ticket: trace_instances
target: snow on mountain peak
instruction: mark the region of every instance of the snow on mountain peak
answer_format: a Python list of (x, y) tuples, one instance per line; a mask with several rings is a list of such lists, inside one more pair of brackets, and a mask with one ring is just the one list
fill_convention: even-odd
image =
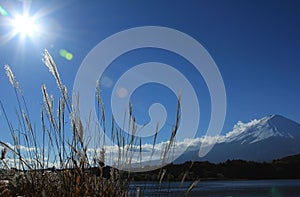
[(230, 142), (237, 141), (241, 143), (241, 144), (245, 143), (249, 143), (249, 144), (253, 143), (272, 137), (278, 136), (283, 137), (294, 138), (294, 134), (300, 133), (300, 126), (299, 124), (284, 117), (279, 115), (270, 115), (272, 116), (267, 116), (259, 120), (255, 119), (247, 123), (244, 123), (240, 121), (234, 126), (233, 130), (227, 133), (224, 137), (223, 142), (229, 143)]
[(224, 135), (212, 136), (204, 136), (200, 138), (190, 139), (179, 146), (187, 144), (190, 146), (187, 152), (181, 157), (181, 161), (191, 160), (191, 157), (195, 159), (195, 155), (199, 155), (199, 145), (208, 146), (214, 144), (214, 147), (205, 157), (196, 159), (196, 160), (216, 162), (223, 162), (229, 159), (242, 159), (250, 161), (271, 161), (274, 159), (295, 154), (299, 154), (300, 148), (299, 144), (300, 138), (300, 124), (279, 115), (271, 115), (260, 119), (255, 119), (245, 123), (239, 121), (230, 132)]

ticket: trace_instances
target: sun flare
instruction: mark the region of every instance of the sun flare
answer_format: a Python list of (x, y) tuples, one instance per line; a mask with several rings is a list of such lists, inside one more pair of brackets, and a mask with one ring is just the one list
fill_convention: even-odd
[(24, 15), (22, 16), (17, 16), (13, 19), (12, 23), (13, 29), (14, 27), (14, 32), (15, 34), (19, 34), (22, 36), (32, 36), (39, 31), (38, 25), (37, 24), (34, 18), (29, 16)]

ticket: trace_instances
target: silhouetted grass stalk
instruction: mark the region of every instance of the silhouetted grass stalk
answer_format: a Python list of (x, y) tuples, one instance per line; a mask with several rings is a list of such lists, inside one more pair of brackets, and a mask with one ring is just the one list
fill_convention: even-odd
[[(113, 116), (111, 123), (111, 139), (113, 144), (117, 143), (117, 167), (122, 168), (126, 166), (128, 172), (126, 177), (122, 177), (124, 173), (111, 167), (109, 178), (105, 178), (103, 172), (103, 167), (106, 159), (107, 149), (105, 138), (107, 133), (106, 126), (106, 116), (104, 106), (100, 94), (100, 84), (97, 80), (96, 92), (97, 106), (97, 114), (100, 121), (98, 132), (103, 128), (103, 135), (95, 136), (95, 144), (99, 143), (102, 139), (102, 144), (90, 151), (88, 147), (90, 139), (84, 139), (84, 133), (89, 129), (96, 129), (94, 128), (84, 128), (82, 120), (79, 115), (78, 105), (79, 101), (79, 97), (74, 96), (76, 102), (72, 103), (66, 87), (62, 82), (56, 65), (48, 51), (45, 49), (43, 61), (55, 79), (62, 97), (55, 101), (53, 95), (49, 96), (45, 83), (41, 87), (42, 95), (44, 100), (41, 115), (41, 131), (37, 132), (42, 136), (42, 147), (38, 143), (36, 130), (31, 122), (25, 98), (19, 84), (16, 80), (9, 66), (5, 65), (5, 70), (14, 91), (18, 107), (16, 114), (18, 119), (18, 129), (14, 128), (8, 117), (2, 102), (0, 101), (1, 108), (7, 124), (13, 138), (14, 145), (12, 146), (0, 141), (0, 145), (4, 148), (1, 153), (1, 158), (0, 160), (6, 169), (12, 168), (6, 161), (7, 150), (13, 155), (15, 168), (17, 165), (17, 161), (19, 166), (15, 176), (11, 177), (8, 186), (3, 189), (0, 188), (0, 194), (12, 195), (43, 196), (128, 196), (127, 186), (128, 182), (125, 180), (130, 179), (131, 162), (135, 159), (142, 165), (143, 160), (142, 156), (143, 152), (142, 139), (135, 136), (142, 128), (137, 131), (137, 124), (133, 112), (132, 102), (129, 106), (128, 129), (132, 134), (125, 134), (124, 128), (117, 127)], [(170, 138), (161, 153), (162, 165), (165, 165), (171, 149), (175, 144), (175, 140), (180, 120), (180, 94), (177, 103), (177, 111), (175, 124), (172, 130)], [(65, 116), (70, 115), (71, 133), (71, 137), (66, 138), (65, 123)], [(157, 124), (150, 159), (151, 161), (155, 151), (159, 125)], [(157, 181), (161, 184), (167, 172), (162, 167)], [(91, 167), (98, 167), (100, 174), (97, 175), (85, 170)], [(110, 158), (112, 158), (115, 151), (114, 147), (110, 147)], [(136, 156), (132, 150), (139, 150), (137, 158), (132, 158)], [(193, 188), (192, 184), (187, 193)], [(57, 107), (55, 114), (55, 102)], [(49, 170), (50, 166), (56, 166)], [(21, 146), (24, 141), (25, 147)], [(137, 196), (141, 195), (139, 190)], [(92, 151), (93, 155), (89, 155)]]

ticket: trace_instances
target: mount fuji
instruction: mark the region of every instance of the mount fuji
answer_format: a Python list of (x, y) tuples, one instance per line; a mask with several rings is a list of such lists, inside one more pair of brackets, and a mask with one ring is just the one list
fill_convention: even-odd
[(180, 163), (189, 160), (217, 162), (223, 162), (227, 160), (238, 159), (253, 161), (269, 161), (291, 155), (298, 154), (300, 153), (300, 124), (284, 117), (280, 115), (271, 115), (258, 120), (254, 120), (248, 123), (239, 122), (234, 126), (233, 130), (225, 135), (216, 137), (216, 143), (212, 150), (207, 155), (202, 158), (194, 157), (198, 154), (198, 150), (193, 147), (189, 148), (183, 155), (176, 160), (176, 163)]

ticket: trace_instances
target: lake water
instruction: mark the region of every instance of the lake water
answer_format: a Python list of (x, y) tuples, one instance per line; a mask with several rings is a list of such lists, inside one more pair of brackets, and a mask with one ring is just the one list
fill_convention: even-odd
[[(253, 180), (249, 181), (207, 181), (199, 182), (193, 189), (188, 196), (207, 196), (211, 197), (220, 196), (232, 197), (237, 196), (247, 196), (251, 197), (266, 196), (276, 197), (282, 196), (286, 196), (290, 197), (295, 196), (300, 197), (300, 180)], [(180, 182), (164, 182), (160, 185), (154, 182), (135, 182), (130, 184), (130, 192), (131, 196), (136, 196), (136, 188), (140, 188), (140, 196), (156, 196), (163, 197), (167, 196), (171, 197), (176, 196), (184, 196), (186, 191), (193, 182), (186, 182), (180, 187)]]

